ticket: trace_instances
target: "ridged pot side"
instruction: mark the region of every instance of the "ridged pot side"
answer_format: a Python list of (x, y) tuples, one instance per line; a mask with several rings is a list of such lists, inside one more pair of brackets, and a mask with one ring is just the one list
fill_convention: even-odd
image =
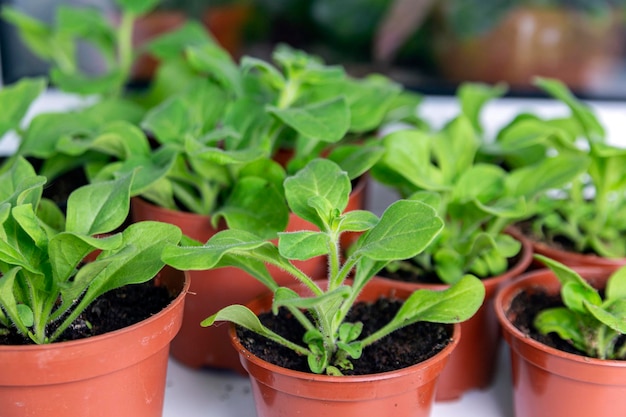
[(181, 326), (185, 297), (189, 284), (181, 272), (165, 268), (154, 281), (167, 287), (172, 295), (177, 294), (176, 298), (162, 311), (147, 319), (128, 327), (112, 332), (75, 341), (54, 343), (48, 345), (0, 346), (0, 416), (5, 417), (30, 417), (34, 416), (57, 417), (81, 416), (100, 417), (122, 416), (145, 417), (160, 417), (162, 413), (170, 342)]
[[(495, 302), (496, 313), (503, 330), (504, 337), (510, 347), (513, 385), (513, 401), (516, 417), (561, 417), (586, 416), (623, 417), (626, 406), (626, 361), (596, 359), (561, 351), (538, 342), (522, 332), (511, 323), (515, 319), (510, 312), (511, 301), (522, 291), (545, 289), (550, 294), (558, 294), (561, 284), (550, 270), (541, 269), (524, 274), (510, 283), (497, 294)], [(588, 267), (575, 269), (596, 288), (603, 288), (612, 269)]]

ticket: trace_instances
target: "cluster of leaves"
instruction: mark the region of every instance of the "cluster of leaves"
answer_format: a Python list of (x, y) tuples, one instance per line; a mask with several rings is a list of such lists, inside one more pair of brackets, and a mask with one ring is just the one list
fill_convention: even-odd
[[(132, 174), (114, 181), (88, 185), (75, 190), (68, 200), (66, 217), (52, 201), (41, 198), (46, 178), (36, 174), (33, 168), (25, 159), (18, 156), (0, 176), (0, 251), (0, 333), (13, 327), (36, 343), (51, 343), (58, 339), (82, 311), (100, 295), (110, 290), (130, 284), (145, 282), (155, 276), (164, 264), (160, 259), (162, 250), (166, 244), (177, 244), (181, 238), (181, 230), (174, 226), (156, 222), (138, 222), (119, 232), (114, 232), (128, 216)], [(95, 260), (86, 262), (88, 256), (93, 256)]]
[[(285, 166), (287, 172), (293, 173), (314, 157), (323, 155), (337, 162), (355, 178), (367, 171), (382, 154), (382, 148), (372, 134), (389, 119), (416, 120), (414, 110), (421, 96), (406, 91), (385, 77), (373, 75), (360, 80), (351, 77), (340, 67), (326, 65), (318, 58), (282, 45), (276, 48), (270, 61), (245, 56), (238, 65), (198, 23), (190, 22), (179, 29), (161, 36), (145, 46), (144, 50), (161, 60), (156, 75), (146, 94), (100, 98), (96, 104), (73, 112), (38, 115), (21, 133), (20, 155), (44, 160), (41, 173), (51, 179), (76, 167), (84, 166), (90, 182), (111, 179), (140, 167), (131, 195), (140, 195), (160, 206), (210, 215), (216, 224), (223, 217), (230, 226), (249, 225), (254, 218), (259, 219), (256, 231), (262, 237), (283, 229), (287, 219), (287, 209), (282, 192), (285, 169), (275, 162), (278, 153), (288, 149), (292, 154)], [(73, 84), (57, 83), (64, 91), (91, 92), (72, 88), (83, 83), (91, 89), (92, 81), (74, 72), (65, 74), (64, 81), (74, 74)], [(119, 2), (130, 23), (153, 6), (151, 1), (141, 7)], [(89, 9), (62, 13), (77, 17)], [(151, 143), (137, 130), (136, 125), (150, 135)], [(123, 37), (109, 35), (118, 43), (124, 43)], [(8, 8), (8, 15), (25, 17)], [(53, 68), (50, 74), (55, 81), (57, 71)], [(119, 79), (121, 88), (129, 79)], [(70, 29), (58, 27), (59, 34)], [(115, 90), (110, 85), (102, 91)]]
[[(256, 315), (245, 306), (237, 305), (228, 306), (202, 322), (205, 327), (217, 321), (231, 321), (284, 345), (307, 357), (310, 369), (316, 373), (340, 374), (342, 369), (350, 368), (352, 359), (358, 359), (365, 347), (399, 328), (420, 321), (454, 323), (469, 319), (481, 305), (484, 297), (484, 286), (475, 276), (467, 275), (445, 291), (418, 290), (409, 297), (392, 320), (373, 334), (360, 338), (362, 324), (345, 322), (346, 315), (357, 299), (360, 292), (373, 276), (391, 261), (414, 256), (423, 250), (442, 229), (443, 223), (432, 207), (419, 201), (399, 200), (390, 205), (380, 218), (370, 212), (358, 210), (344, 213), (351, 187), (348, 175), (333, 162), (325, 159), (315, 159), (296, 174), (285, 181), (285, 192), (291, 210), (300, 217), (316, 225), (320, 231), (304, 231), (279, 233), (278, 246), (247, 231), (230, 229), (218, 233), (205, 244), (196, 246), (171, 246), (165, 249), (162, 260), (178, 269), (205, 269), (232, 266), (245, 270), (269, 288), (274, 294), (272, 310), (276, 314), (279, 307), (287, 307), (307, 331), (301, 344), (293, 343), (262, 325)], [(328, 276), (323, 286), (293, 265), (292, 260), (304, 260), (324, 254), (329, 258)], [(292, 274), (295, 281), (305, 285), (312, 295), (303, 297), (289, 288), (279, 286), (269, 274), (266, 264), (274, 265)], [(343, 232), (362, 232), (361, 237), (344, 260), (339, 242)]]
[(384, 137), (385, 154), (372, 170), (373, 178), (397, 190), (403, 197), (424, 201), (435, 207), (445, 222), (444, 230), (424, 252), (410, 260), (396, 262), (389, 266), (390, 271), (400, 269), (420, 273), (435, 272), (443, 282), (453, 283), (469, 271), (481, 277), (497, 276), (508, 269), (508, 260), (519, 253), (522, 244), (506, 232), (507, 227), (531, 215), (536, 209), (537, 198), (548, 190), (566, 185), (569, 180), (584, 170), (579, 157), (565, 155), (540, 159), (521, 168), (508, 170), (495, 164), (482, 161), (483, 131), (480, 120), (481, 110), (490, 99), (501, 95), (504, 91), (501, 86), (492, 87), (468, 83), (461, 86), (458, 92), (461, 113), (437, 132), (418, 129), (399, 130)]
[(626, 227), (625, 207), (626, 203), (626, 149), (607, 143), (603, 126), (589, 107), (576, 98), (563, 83), (555, 80), (537, 79), (536, 85), (554, 98), (564, 103), (571, 111), (570, 115), (562, 118), (544, 119), (533, 114), (521, 114), (507, 127), (501, 131), (496, 141), (497, 152), (508, 166), (525, 168), (549, 157), (564, 158), (574, 158), (582, 169), (581, 173), (573, 178), (556, 192), (544, 194), (537, 203), (532, 221), (532, 231), (535, 239), (550, 241), (564, 238), (572, 243), (575, 250), (581, 253), (593, 253), (607, 257), (626, 257), (626, 244), (622, 237)]
[[(115, 24), (96, 8), (61, 5), (56, 9), (55, 24), (49, 24), (31, 17), (14, 7), (4, 6), (0, 15), (7, 21), (15, 25), (25, 43), (35, 55), (51, 64), (50, 75), (51, 81), (62, 90), (82, 94), (95, 94), (107, 96), (120, 96), (130, 77), (132, 65), (138, 54), (133, 48), (132, 35), (134, 24), (138, 16), (145, 14), (155, 8), (160, 0), (114, 0), (122, 12), (119, 24)], [(104, 73), (95, 75), (87, 73), (79, 65), (77, 53), (78, 44), (84, 41), (94, 48), (105, 63)]]
[(603, 359), (626, 359), (626, 344), (624, 340), (626, 333), (626, 266), (612, 273), (605, 287), (603, 296), (576, 272), (560, 263), (540, 255), (536, 255), (537, 259), (544, 263), (550, 268), (561, 283), (561, 296), (564, 306), (547, 309), (539, 313), (534, 320), (534, 326), (543, 334), (554, 332), (562, 339), (571, 342), (574, 347), (592, 357)]

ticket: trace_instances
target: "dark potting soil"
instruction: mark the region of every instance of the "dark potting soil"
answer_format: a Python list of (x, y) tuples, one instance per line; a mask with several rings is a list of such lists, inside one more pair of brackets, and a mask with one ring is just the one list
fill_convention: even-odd
[[(516, 224), (521, 233), (533, 242), (545, 244), (546, 245), (557, 250), (572, 252), (580, 252), (573, 241), (567, 237), (558, 235), (551, 238), (548, 237), (548, 233), (536, 234), (532, 229), (532, 219), (529, 219)], [(594, 251), (587, 251), (580, 253), (585, 254), (592, 254), (597, 255)]]
[[(555, 333), (551, 333), (544, 335), (537, 331), (533, 324), (533, 322), (538, 313), (544, 309), (564, 306), (559, 295), (551, 295), (538, 290), (533, 292), (529, 291), (521, 292), (512, 300), (508, 315), (515, 327), (527, 335), (543, 344), (560, 350), (566, 352), (583, 356), (589, 356), (585, 353), (577, 349), (570, 343), (562, 339)], [(626, 336), (622, 336), (618, 344), (626, 343)]]
[[(102, 334), (124, 328), (150, 317), (165, 308), (173, 299), (166, 288), (162, 286), (155, 286), (152, 280), (145, 283), (130, 285), (105, 293), (94, 301), (73, 323), (62, 335), (59, 341), (68, 341), (80, 339)], [(31, 340), (20, 335), (14, 328), (6, 335), (0, 334), (0, 345), (17, 345), (34, 344)]]
[[(360, 375), (378, 373), (404, 368), (426, 360), (442, 350), (451, 341), (452, 327), (448, 325), (420, 322), (403, 328), (364, 348), (361, 358), (352, 361), (355, 369), (343, 371), (344, 375)], [(282, 367), (310, 373), (306, 357), (297, 354), (291, 350), (243, 328), (238, 328), (237, 333), (242, 343), (250, 352), (266, 361)], [(377, 330), (390, 321), (402, 304), (398, 301), (382, 298), (373, 303), (357, 303), (346, 318), (348, 322), (362, 321), (364, 325), (361, 339)], [(264, 325), (286, 338), (297, 343), (302, 344), (303, 329), (297, 320), (285, 309), (281, 308), (277, 317), (270, 313), (261, 314), (259, 318)]]

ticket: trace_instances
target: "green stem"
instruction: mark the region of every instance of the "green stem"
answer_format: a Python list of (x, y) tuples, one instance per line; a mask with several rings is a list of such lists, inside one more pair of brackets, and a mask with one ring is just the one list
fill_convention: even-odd
[(296, 99), (298, 95), (300, 87), (300, 82), (292, 79), (288, 79), (285, 85), (285, 88), (280, 92), (279, 99), (277, 105), (278, 109), (285, 109), (291, 106)]
[[(136, 16), (132, 13), (126, 12), (122, 14), (122, 19), (118, 31), (118, 62), (120, 71), (122, 76), (121, 79), (125, 80), (129, 79), (133, 60), (132, 33)], [(114, 95), (117, 96), (121, 94), (123, 85), (120, 85)]]

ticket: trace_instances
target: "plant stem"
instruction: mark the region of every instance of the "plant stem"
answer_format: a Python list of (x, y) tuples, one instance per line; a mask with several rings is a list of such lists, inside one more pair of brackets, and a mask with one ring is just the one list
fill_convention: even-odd
[[(121, 80), (128, 80), (133, 60), (133, 55), (132, 38), (134, 23), (136, 18), (134, 14), (129, 12), (124, 12), (122, 15), (122, 19), (117, 33), (118, 37), (118, 43), (119, 47), (118, 52), (118, 63), (121, 74)], [(123, 87), (123, 81), (122, 84), (118, 86), (118, 91), (114, 91), (112, 95), (117, 96), (121, 95)]]

